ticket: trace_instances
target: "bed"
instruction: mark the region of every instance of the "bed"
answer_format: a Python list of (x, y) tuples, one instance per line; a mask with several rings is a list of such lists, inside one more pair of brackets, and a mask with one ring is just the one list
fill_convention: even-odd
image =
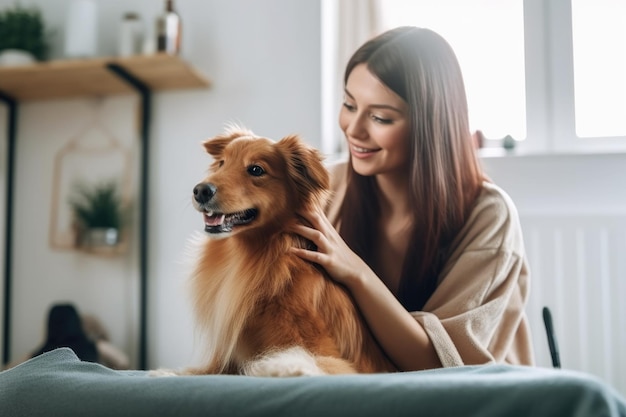
[(519, 416), (549, 417), (562, 416), (584, 417), (603, 416), (626, 416), (626, 401), (611, 387), (590, 375), (565, 370), (497, 365), (472, 366), (426, 371), (389, 374), (326, 376), (285, 378), (265, 378), (225, 375), (152, 378), (143, 371), (115, 371), (94, 363), (81, 362), (70, 349), (61, 348), (30, 360), (16, 367), (0, 373), (0, 417), (23, 416), (90, 416), (277, 416), (462, 416), (466, 417)]

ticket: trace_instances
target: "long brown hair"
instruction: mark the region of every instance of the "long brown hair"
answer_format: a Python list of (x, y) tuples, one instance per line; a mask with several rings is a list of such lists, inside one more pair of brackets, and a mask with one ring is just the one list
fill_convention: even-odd
[[(413, 208), (413, 229), (404, 261), (398, 294), (399, 301), (410, 311), (421, 310), (436, 288), (438, 277), (448, 255), (449, 245), (463, 226), (480, 191), (484, 175), (476, 157), (469, 128), (467, 103), (461, 70), (453, 50), (443, 38), (431, 30), (413, 27), (398, 27), (368, 41), (354, 53), (347, 66), (344, 79), (344, 84), (356, 65), (365, 64), (370, 72), (408, 103), (410, 121), (409, 148), (408, 193)], [(381, 210), (373, 198), (377, 186), (373, 177), (364, 177), (355, 172), (349, 165), (348, 184), (340, 215), (342, 238), (371, 266), (377, 242), (377, 228), (368, 225), (376, 225)]]

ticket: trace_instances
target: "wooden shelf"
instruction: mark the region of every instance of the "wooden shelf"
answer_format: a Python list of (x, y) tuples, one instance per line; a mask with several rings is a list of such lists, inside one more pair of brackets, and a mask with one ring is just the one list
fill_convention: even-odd
[(207, 88), (211, 83), (191, 66), (178, 57), (164, 54), (123, 57), (48, 61), (32, 65), (13, 67), (0, 67), (0, 91), (19, 101), (66, 98), (93, 95), (131, 94), (137, 91), (124, 80), (107, 68), (107, 64), (117, 64), (147, 85), (150, 90), (155, 91), (192, 88)]

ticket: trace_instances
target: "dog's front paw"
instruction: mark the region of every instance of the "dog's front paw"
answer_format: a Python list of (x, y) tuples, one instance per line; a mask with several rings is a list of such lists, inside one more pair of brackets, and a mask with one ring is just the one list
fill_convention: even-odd
[(158, 369), (154, 370), (150, 370), (147, 375), (150, 377), (168, 377), (177, 376), (180, 374), (176, 371), (171, 369)]
[(325, 374), (317, 364), (314, 357), (307, 351), (300, 347), (293, 347), (285, 350), (271, 352), (246, 363), (242, 368), (242, 373), (249, 376), (275, 377), (312, 376)]

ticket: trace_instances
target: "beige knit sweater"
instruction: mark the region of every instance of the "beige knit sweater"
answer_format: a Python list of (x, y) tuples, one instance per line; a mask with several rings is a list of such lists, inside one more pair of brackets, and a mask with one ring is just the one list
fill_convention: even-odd
[[(467, 222), (453, 242), (450, 257), (444, 266), (435, 291), (422, 310), (410, 313), (423, 326), (430, 338), (444, 367), (494, 362), (521, 365), (532, 365), (534, 361), (531, 338), (524, 309), (529, 291), (529, 273), (517, 210), (509, 196), (494, 184), (485, 182), (480, 196)], [(327, 211), (330, 220), (337, 228), (339, 211), (346, 189), (347, 162), (330, 166), (333, 199)]]

